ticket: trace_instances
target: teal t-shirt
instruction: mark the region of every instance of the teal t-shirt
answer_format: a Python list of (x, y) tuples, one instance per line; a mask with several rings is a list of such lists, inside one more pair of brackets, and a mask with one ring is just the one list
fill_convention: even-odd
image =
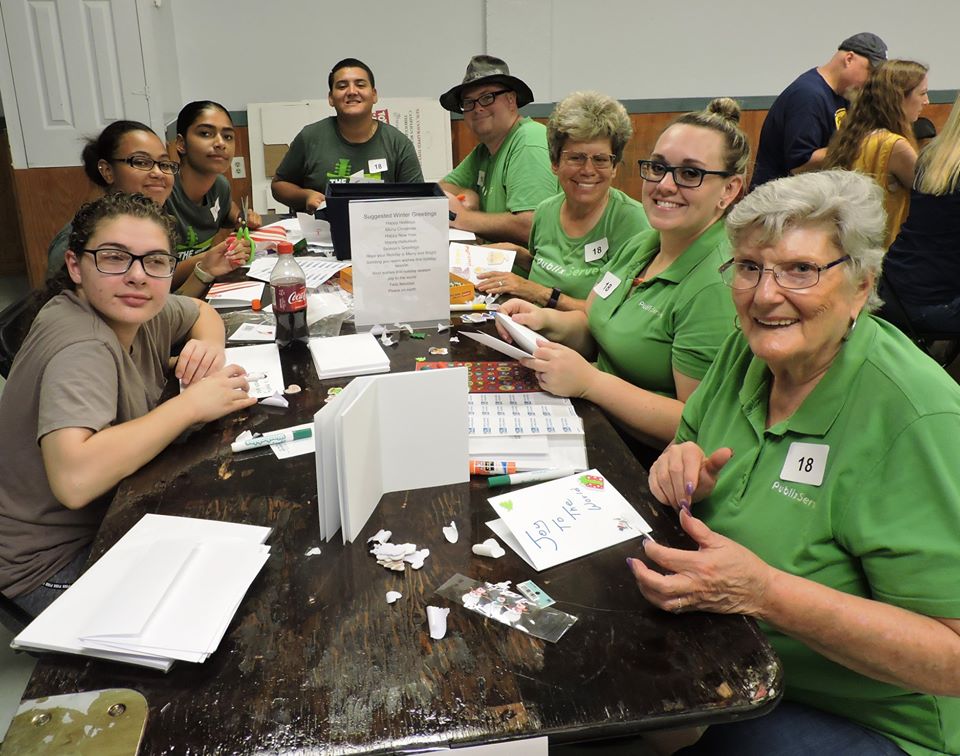
[(327, 183), (346, 183), (350, 176), (361, 170), (366, 178), (379, 180), (388, 183), (423, 183), (422, 169), (413, 144), (404, 134), (391, 125), (379, 121), (374, 135), (365, 143), (352, 143), (344, 140), (339, 131), (336, 117), (332, 116), (304, 127), (294, 139), (274, 174), (276, 179), (290, 182), (304, 188), (326, 193)]
[(204, 196), (200, 204), (195, 203), (184, 193), (179, 174), (175, 178), (172, 193), (163, 207), (176, 221), (178, 240), (175, 253), (180, 261), (207, 251), (210, 247), (219, 229), (230, 227), (229, 215), (231, 206), (231, 190), (229, 181), (222, 175), (217, 176), (212, 187)]
[[(727, 339), (713, 366), (686, 404), (676, 440), (696, 442), (707, 454), (727, 445), (735, 454), (719, 474), (714, 492), (694, 509), (715, 530), (744, 545), (774, 567), (847, 593), (891, 604), (928, 616), (960, 618), (960, 591), (956, 588), (960, 555), (960, 387), (894, 327), (864, 314), (825, 375), (791, 418), (765, 429), (771, 376), (766, 364), (753, 356), (741, 333)], [(920, 694), (869, 678), (836, 663), (769, 626), (763, 626), (785, 667), (785, 697), (837, 714), (885, 734), (911, 755), (960, 754), (960, 698)]]
[(600, 276), (601, 283), (609, 271), (619, 282), (606, 298), (594, 297), (588, 312), (589, 328), (599, 348), (597, 367), (642, 388), (674, 398), (677, 394), (672, 370), (694, 379), (701, 379), (713, 361), (723, 340), (734, 329), (735, 313), (730, 290), (722, 281), (717, 268), (730, 257), (730, 245), (721, 219), (712, 225), (666, 270), (633, 286), (633, 281), (658, 253), (660, 238), (658, 231), (650, 230), (634, 236)]
[(528, 118), (521, 118), (510, 131), (495, 155), (491, 155), (486, 145), (478, 144), (457, 167), (444, 177), (443, 181), (477, 192), (480, 198), (480, 210), (490, 213), (533, 211), (541, 202), (559, 191), (558, 181), (552, 171), (547, 147), (545, 126)]
[[(619, 190), (611, 188), (608, 193), (607, 205), (600, 219), (591, 231), (579, 238), (571, 238), (563, 230), (560, 220), (560, 211), (566, 196), (562, 193), (543, 201), (536, 209), (530, 236), (529, 251), (534, 257), (528, 279), (550, 288), (559, 288), (563, 293), (578, 299), (586, 299), (603, 269), (616, 261), (624, 251), (626, 242), (635, 235), (650, 228), (642, 205)], [(600, 255), (596, 254), (599, 249), (606, 250)]]

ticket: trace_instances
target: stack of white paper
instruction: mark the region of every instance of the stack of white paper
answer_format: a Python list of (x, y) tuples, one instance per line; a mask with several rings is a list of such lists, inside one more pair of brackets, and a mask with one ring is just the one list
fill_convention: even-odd
[(61, 596), (16, 637), (10, 646), (27, 650), (58, 651), (121, 661), (167, 671), (175, 660), (202, 662), (215, 651), (246, 592), (269, 556), (269, 547), (264, 545), (271, 528), (197, 519), (147, 514)]
[(318, 376), (322, 379), (386, 372), (390, 370), (390, 359), (377, 340), (371, 333), (364, 333), (332, 337), (309, 339), (309, 347)]
[(315, 414), (316, 463), (321, 538), (329, 541), (342, 526), (344, 543), (353, 541), (360, 533), (384, 493), (465, 482), (469, 480), (467, 449), (467, 370), (459, 368), (401, 373), (355, 379), (331, 402)]
[(501, 519), (485, 523), (530, 566), (539, 571), (603, 549), (650, 532), (651, 528), (615, 488), (595, 469), (487, 499)]
[(469, 395), (469, 451), (471, 461), (489, 463), (490, 468), (498, 472), (508, 468), (518, 471), (548, 469), (562, 469), (585, 470), (588, 466), (583, 425), (570, 400), (543, 392), (518, 392), (514, 393), (474, 393)]
[[(351, 265), (351, 261), (341, 261), (318, 257), (296, 257), (304, 273), (307, 288), (318, 288), (343, 269)], [(277, 256), (258, 257), (251, 264), (247, 273), (247, 277), (261, 281), (269, 282), (271, 274), (278, 260)]]

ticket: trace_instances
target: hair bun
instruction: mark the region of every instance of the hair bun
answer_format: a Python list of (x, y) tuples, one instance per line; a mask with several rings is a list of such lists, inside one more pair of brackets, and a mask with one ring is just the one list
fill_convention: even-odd
[(740, 122), (741, 109), (736, 100), (728, 97), (718, 97), (710, 101), (706, 108), (706, 112), (718, 115), (726, 120), (736, 124)]

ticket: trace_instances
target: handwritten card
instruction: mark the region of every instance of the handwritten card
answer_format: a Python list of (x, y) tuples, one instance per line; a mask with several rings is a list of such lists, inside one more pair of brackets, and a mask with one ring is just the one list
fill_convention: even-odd
[(513, 538), (505, 541), (538, 571), (578, 558), (650, 532), (651, 528), (604, 476), (595, 469), (487, 499), (500, 519)]

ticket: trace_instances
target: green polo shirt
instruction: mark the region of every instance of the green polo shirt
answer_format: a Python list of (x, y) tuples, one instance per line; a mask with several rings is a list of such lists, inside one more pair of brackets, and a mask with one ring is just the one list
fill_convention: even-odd
[[(746, 546), (774, 567), (851, 594), (885, 602), (928, 616), (960, 618), (960, 591), (957, 587), (960, 536), (960, 387), (937, 365), (917, 349), (898, 329), (865, 314), (822, 379), (792, 417), (766, 429), (770, 374), (763, 361), (754, 358), (741, 334), (730, 336), (710, 371), (686, 404), (676, 440), (693, 440), (708, 453), (727, 445), (735, 454), (719, 475), (715, 491), (694, 509), (713, 529)], [(844, 716), (891, 737), (909, 754), (960, 754), (960, 698), (924, 695), (871, 679), (835, 663), (796, 640), (764, 626), (785, 667), (786, 697)], [(796, 442), (811, 445), (802, 449), (790, 446)], [(813, 479), (797, 482), (805, 473)]]
[(667, 396), (676, 397), (673, 369), (686, 376), (699, 380), (705, 375), (726, 336), (734, 329), (735, 312), (729, 288), (722, 281), (717, 268), (730, 257), (730, 246), (721, 220), (711, 226), (666, 270), (634, 286), (632, 281), (651, 261), (659, 249), (660, 235), (653, 229), (633, 237), (600, 277), (601, 282), (609, 270), (621, 281), (606, 298), (594, 297), (588, 313), (590, 330), (599, 348), (597, 367), (645, 389)]
[(559, 191), (557, 180), (552, 171), (547, 147), (545, 126), (528, 118), (521, 118), (513, 127), (496, 153), (492, 156), (484, 144), (478, 144), (456, 168), (444, 177), (443, 181), (476, 191), (480, 198), (480, 209), (487, 213), (521, 212), (535, 209), (539, 203)]
[[(566, 196), (561, 193), (543, 201), (536, 209), (531, 230), (529, 249), (534, 258), (528, 279), (550, 288), (559, 288), (563, 293), (578, 299), (586, 299), (603, 269), (619, 258), (625, 248), (625, 244), (631, 237), (650, 228), (641, 204), (619, 190), (611, 187), (603, 214), (595, 226), (586, 234), (577, 238), (569, 237), (562, 228), (559, 215)], [(593, 251), (599, 246), (607, 247), (602, 256), (596, 256)]]

